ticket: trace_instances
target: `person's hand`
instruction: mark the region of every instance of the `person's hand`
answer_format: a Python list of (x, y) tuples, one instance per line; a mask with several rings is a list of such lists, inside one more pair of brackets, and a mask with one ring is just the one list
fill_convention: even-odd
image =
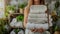
[(32, 32), (37, 32), (37, 29), (31, 29)]
[(43, 28), (38, 28), (40, 29), (31, 29), (32, 32), (40, 32), (41, 33), (45, 31)]
[(44, 29), (43, 28), (39, 28), (38, 30), (37, 28), (37, 32), (41, 32), (40, 33), (44, 32)]

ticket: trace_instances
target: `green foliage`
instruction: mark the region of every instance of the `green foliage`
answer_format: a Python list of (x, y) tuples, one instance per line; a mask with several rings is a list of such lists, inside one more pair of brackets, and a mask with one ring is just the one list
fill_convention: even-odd
[(23, 7), (24, 9), (26, 5), (27, 7), (27, 3), (25, 2), (23, 3), (18, 5), (18, 7), (23, 9)]
[(58, 21), (58, 17), (59, 16), (55, 15), (53, 16), (52, 17), (52, 18), (54, 22)]
[(13, 11), (15, 10), (15, 6), (13, 6), (7, 5), (6, 8), (5, 12), (6, 10), (5, 15), (6, 16), (8, 16), (10, 10)]
[(6, 11), (5, 16), (8, 17), (8, 13)]
[(14, 28), (14, 32), (17, 34), (20, 30), (17, 28), (15, 30)]
[(5, 19), (0, 19), (0, 34), (2, 34), (6, 33), (6, 31), (5, 27), (4, 27), (7, 21), (3, 20)]
[(60, 2), (58, 1), (57, 0), (55, 4), (55, 8), (56, 10), (59, 6)]
[(17, 19), (17, 21), (23, 21), (24, 19), (24, 15), (20, 14), (22, 15), (20, 15), (16, 17)]
[(58, 26), (55, 26), (55, 31), (59, 31), (60, 30)]
[(6, 5), (6, 10), (7, 14), (10, 10), (14, 11), (15, 10), (15, 6), (11, 6), (9, 5), (7, 7)]

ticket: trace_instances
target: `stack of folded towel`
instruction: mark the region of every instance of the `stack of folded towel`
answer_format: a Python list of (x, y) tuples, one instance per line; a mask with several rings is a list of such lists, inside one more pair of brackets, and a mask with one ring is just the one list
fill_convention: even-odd
[[(41, 28), (41, 27), (45, 29), (48, 29), (49, 25), (48, 27), (48, 18), (47, 13), (44, 12), (47, 11), (47, 7), (44, 5), (32, 5), (30, 9), (30, 11), (28, 17), (28, 22), (26, 26), (27, 29), (37, 28)], [(52, 26), (52, 22), (51, 15), (49, 15), (49, 20), (50, 26)]]

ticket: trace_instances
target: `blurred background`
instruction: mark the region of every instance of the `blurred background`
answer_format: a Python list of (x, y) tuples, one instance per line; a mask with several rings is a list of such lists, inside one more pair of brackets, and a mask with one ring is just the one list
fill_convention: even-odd
[[(30, 0), (0, 0), (0, 34), (25, 34), (25, 29), (23, 25), (24, 15), (24, 8), (28, 5), (28, 1)], [(49, 31), (52, 33), (50, 34), (55, 34), (57, 31), (57, 34), (59, 33), (60, 34), (59, 31), (60, 33), (60, 0), (45, 0), (45, 4), (48, 8), (49, 12), (50, 13), (52, 17), (51, 18), (53, 19), (52, 24), (53, 22), (53, 26), (47, 30)], [(50, 30), (51, 28), (51, 31)]]

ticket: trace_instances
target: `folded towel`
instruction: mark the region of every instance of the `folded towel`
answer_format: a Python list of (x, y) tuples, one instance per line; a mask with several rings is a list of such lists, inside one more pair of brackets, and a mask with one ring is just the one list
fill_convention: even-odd
[(36, 23), (44, 23), (48, 21), (48, 19), (46, 18), (29, 18), (28, 16), (28, 22), (29, 22), (33, 23), (31, 22)]
[(25, 30), (25, 34), (50, 34), (50, 32), (48, 31), (44, 31), (43, 33), (37, 32), (31, 32), (31, 30), (27, 29)]
[(31, 14), (29, 13), (28, 17), (33, 18), (46, 18), (47, 16), (46, 12), (45, 14)]
[(44, 5), (32, 5), (30, 8), (30, 13), (45, 13), (45, 12), (47, 9), (48, 8)]
[(32, 29), (36, 28), (37, 29), (41, 28), (45, 29), (45, 30), (49, 28), (48, 25), (48, 23), (42, 24), (37, 24), (31, 23), (27, 23), (26, 28), (28, 29)]

